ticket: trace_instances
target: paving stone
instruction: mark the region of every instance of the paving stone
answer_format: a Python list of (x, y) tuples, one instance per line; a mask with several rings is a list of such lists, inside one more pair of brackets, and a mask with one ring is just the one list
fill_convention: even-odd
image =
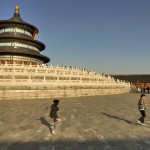
[[(147, 126), (142, 126), (138, 124), (136, 120), (141, 116), (137, 108), (137, 104), (140, 94), (136, 93), (130, 93), (128, 94), (95, 96), (83, 97), (73, 97), (60, 98), (60, 116), (62, 119), (62, 121), (56, 125), (56, 135), (52, 135), (50, 132), (49, 124), (52, 129), (53, 121), (49, 117), (49, 110), (44, 109), (52, 104), (53, 99), (17, 100), (0, 100), (0, 150), (69, 150), (150, 150), (150, 108), (148, 105), (146, 112), (147, 115), (145, 121), (147, 124)], [(150, 95), (147, 94), (146, 99), (147, 102), (150, 102)]]

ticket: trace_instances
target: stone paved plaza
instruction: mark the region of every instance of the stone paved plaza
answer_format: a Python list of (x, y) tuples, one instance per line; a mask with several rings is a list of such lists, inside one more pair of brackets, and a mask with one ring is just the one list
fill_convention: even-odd
[[(113, 95), (103, 96), (82, 97), (74, 98), (60, 98), (61, 101), (60, 106), (60, 115), (62, 120), (59, 124), (57, 122), (56, 135), (50, 134), (49, 124), (52, 128), (52, 121), (49, 117), (49, 110), (44, 109), (52, 104), (52, 99), (23, 100), (4, 100), (0, 101), (0, 150), (150, 150), (150, 106), (147, 106), (147, 117), (145, 121), (148, 124), (145, 126), (139, 125), (136, 121), (140, 116), (137, 107), (137, 102), (141, 93), (137, 94), (130, 93), (130, 94)], [(150, 103), (150, 95), (147, 95), (146, 101)]]

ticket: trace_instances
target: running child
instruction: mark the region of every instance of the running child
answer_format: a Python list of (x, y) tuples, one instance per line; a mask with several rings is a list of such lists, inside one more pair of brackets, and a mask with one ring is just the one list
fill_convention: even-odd
[(137, 120), (138, 123), (142, 125), (146, 125), (144, 122), (144, 120), (146, 116), (146, 112), (144, 111), (146, 111), (146, 107), (144, 106), (149, 105), (150, 105), (150, 104), (145, 104), (144, 99), (145, 101), (146, 95), (145, 94), (141, 94), (140, 99), (138, 102), (138, 107), (141, 114), (142, 116), (138, 119), (140, 120)]
[[(53, 103), (50, 108), (51, 108), (49, 115), (51, 119), (52, 118), (54, 123), (53, 126), (52, 132), (50, 133), (55, 134), (55, 130), (54, 130), (56, 127), (56, 123), (62, 120), (59, 119), (59, 112), (58, 114), (59, 110), (59, 107), (58, 106), (60, 101), (58, 99), (54, 99), (56, 100), (53, 100)], [(47, 106), (47, 108), (48, 108), (48, 107)]]

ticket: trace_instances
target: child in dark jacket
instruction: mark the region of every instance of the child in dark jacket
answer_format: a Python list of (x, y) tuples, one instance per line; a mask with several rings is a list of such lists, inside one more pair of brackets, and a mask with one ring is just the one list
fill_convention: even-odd
[(50, 117), (51, 118), (52, 118), (54, 122), (52, 132), (50, 133), (55, 134), (55, 130), (54, 130), (56, 127), (56, 122), (61, 121), (59, 118), (59, 107), (58, 106), (60, 101), (58, 99), (54, 99), (56, 100), (53, 100), (53, 103), (50, 108), (51, 108), (50, 111), (49, 115)]

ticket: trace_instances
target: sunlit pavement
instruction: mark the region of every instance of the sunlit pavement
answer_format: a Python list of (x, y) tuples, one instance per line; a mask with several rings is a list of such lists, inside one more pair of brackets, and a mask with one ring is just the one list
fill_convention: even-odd
[[(147, 116), (145, 120), (146, 126), (144, 126), (137, 124), (137, 120), (140, 116), (137, 106), (137, 104), (140, 94), (134, 94), (129, 94), (114, 95), (102, 96), (83, 97), (73, 98), (60, 98), (60, 116), (62, 121), (58, 123), (57, 122), (56, 135), (52, 135), (50, 132), (50, 128), (52, 128), (53, 123), (49, 116), (49, 110), (44, 109), (52, 104), (52, 99), (23, 100), (6, 100), (0, 101), (0, 150), (150, 150), (150, 106), (147, 106)], [(146, 101), (150, 103), (150, 95), (147, 95)]]

